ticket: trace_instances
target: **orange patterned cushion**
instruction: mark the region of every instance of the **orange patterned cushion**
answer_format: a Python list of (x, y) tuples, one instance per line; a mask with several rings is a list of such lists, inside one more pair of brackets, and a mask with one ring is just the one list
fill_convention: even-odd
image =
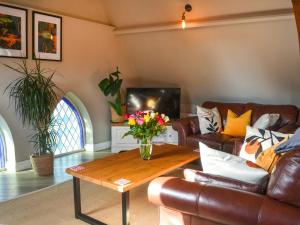
[(280, 145), (288, 140), (288, 137), (285, 138), (285, 139), (278, 143), (272, 146), (259, 154), (256, 160), (256, 164), (270, 173), (271, 173), (273, 169), (277, 163), (281, 156), (281, 154), (277, 154), (275, 153), (275, 149)]

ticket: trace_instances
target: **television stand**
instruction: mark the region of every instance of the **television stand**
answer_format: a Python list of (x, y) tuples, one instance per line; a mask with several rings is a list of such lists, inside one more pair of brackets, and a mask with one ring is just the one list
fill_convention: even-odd
[[(132, 136), (128, 136), (124, 138), (122, 138), (125, 133), (129, 131), (129, 125), (128, 125), (124, 123), (111, 123), (111, 149), (112, 153), (117, 153), (124, 150), (130, 150), (138, 148), (139, 146), (138, 140), (133, 138)], [(172, 128), (171, 123), (168, 123), (166, 127), (167, 128), (166, 132), (158, 136), (153, 138), (153, 142), (155, 143), (159, 143), (178, 144), (178, 133)]]

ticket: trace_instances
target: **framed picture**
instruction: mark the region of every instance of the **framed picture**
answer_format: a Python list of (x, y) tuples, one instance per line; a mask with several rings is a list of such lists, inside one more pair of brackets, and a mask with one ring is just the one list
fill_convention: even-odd
[(32, 54), (33, 59), (50, 60), (58, 61), (62, 61), (62, 17), (47, 14), (39, 12), (33, 11), (33, 15), (32, 19), (33, 23), (33, 56)]
[(27, 11), (26, 9), (10, 6), (8, 5), (0, 4), (0, 57), (28, 58), (27, 57)]

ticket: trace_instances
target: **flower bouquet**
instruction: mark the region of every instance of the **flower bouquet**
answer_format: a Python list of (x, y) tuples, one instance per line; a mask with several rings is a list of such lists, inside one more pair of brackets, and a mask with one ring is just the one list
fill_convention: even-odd
[(140, 152), (142, 159), (147, 160), (151, 159), (152, 147), (152, 138), (161, 134), (166, 130), (166, 124), (169, 120), (169, 117), (163, 114), (152, 112), (141, 112), (139, 111), (135, 113), (130, 115), (125, 115), (125, 119), (126, 119), (130, 128), (128, 132), (124, 134), (123, 138), (129, 135), (131, 135), (140, 141)]

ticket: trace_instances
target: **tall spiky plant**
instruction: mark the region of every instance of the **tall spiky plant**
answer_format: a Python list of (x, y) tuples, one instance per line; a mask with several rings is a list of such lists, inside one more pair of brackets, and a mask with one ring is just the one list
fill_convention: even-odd
[(52, 148), (56, 141), (56, 135), (55, 129), (52, 129), (53, 122), (52, 113), (58, 101), (56, 91), (60, 90), (53, 81), (55, 71), (42, 68), (40, 60), (35, 60), (34, 66), (30, 67), (25, 59), (20, 63), (16, 63), (15, 67), (5, 64), (6, 67), (20, 74), (20, 77), (12, 81), (7, 87), (4, 92), (9, 91), (10, 102), (14, 100), (14, 107), (17, 114), (21, 119), (24, 126), (29, 126), (33, 128), (33, 133), (30, 138), (30, 141), (34, 143), (35, 152), (40, 155), (41, 154), (52, 153)]

